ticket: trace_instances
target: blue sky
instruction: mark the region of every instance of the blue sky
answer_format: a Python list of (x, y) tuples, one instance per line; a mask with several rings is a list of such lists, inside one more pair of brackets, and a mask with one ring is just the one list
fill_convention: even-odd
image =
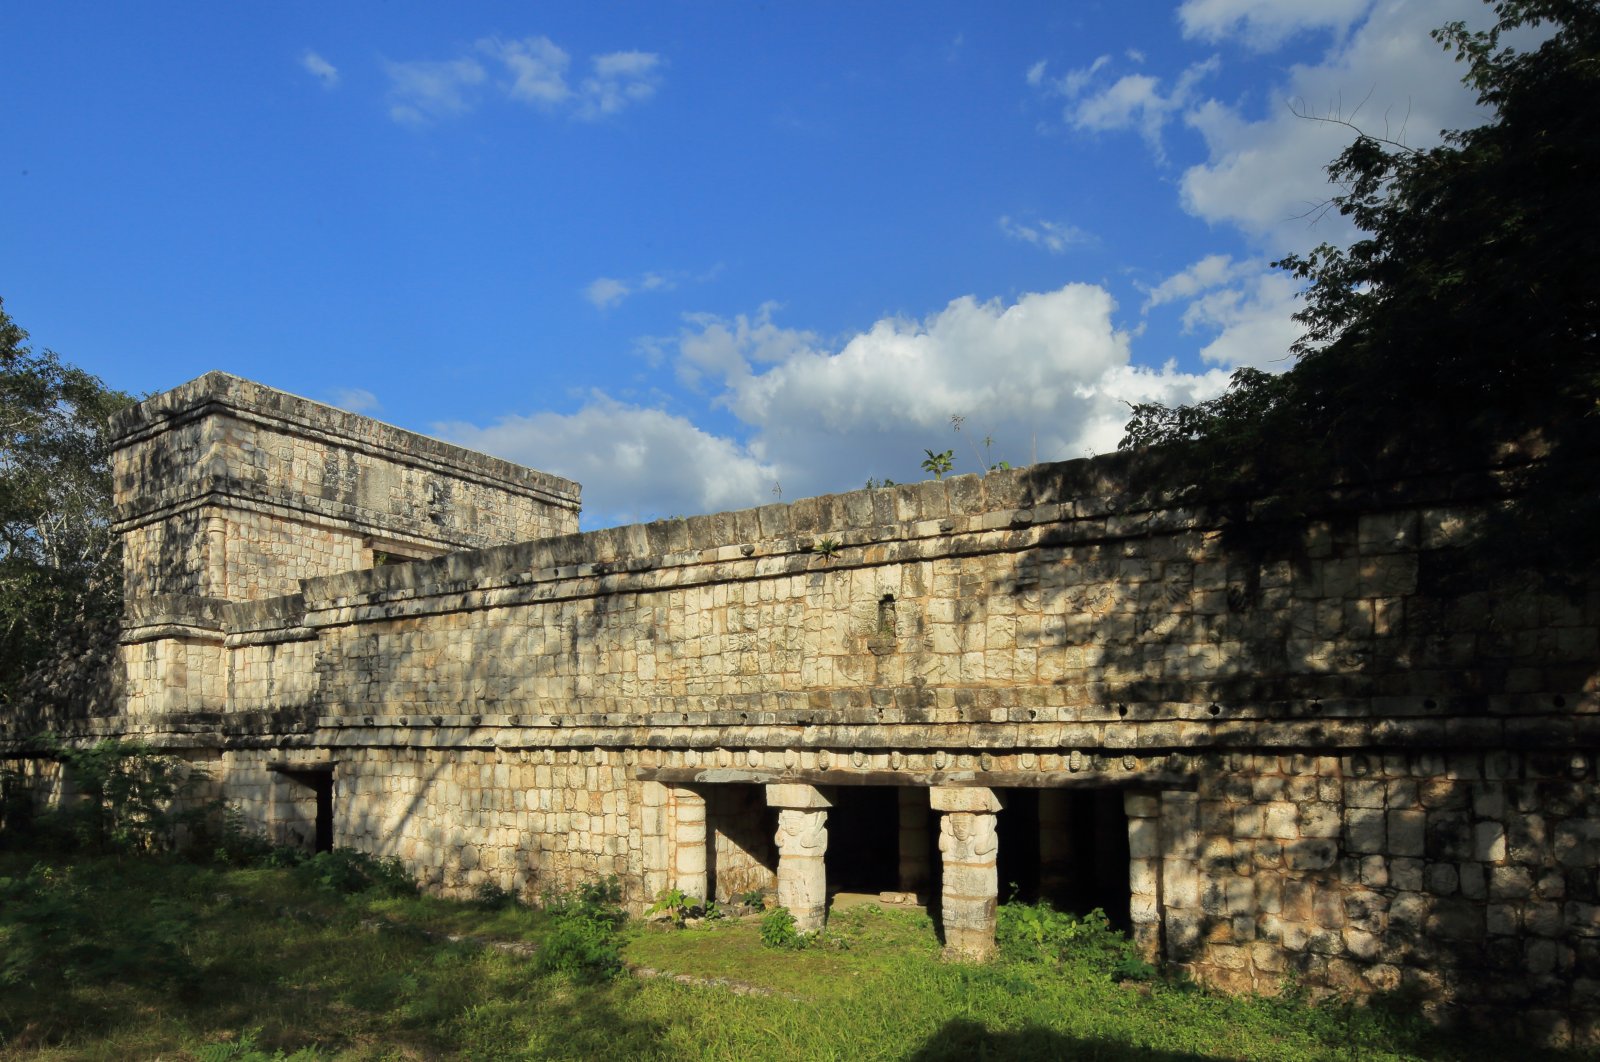
[(869, 478), (919, 479), (924, 448), (954, 448), (958, 473), (990, 460), (1062, 459), (1114, 448), (1130, 401), (1206, 398), (1240, 365), (1283, 366), (1295, 288), (1268, 261), (1349, 233), (1315, 208), (1331, 194), (1321, 168), (1352, 135), (1330, 115), (1423, 147), (1476, 115), (1457, 68), (1426, 33), (1451, 18), (1485, 21), (1476, 0), (1185, 0), (1181, 3), (851, 4), (14, 4), (0, 18), (8, 59), (0, 70), (0, 298), (34, 340), (128, 391), (153, 393), (217, 368), (577, 479), (585, 485), (585, 528), (859, 487)]

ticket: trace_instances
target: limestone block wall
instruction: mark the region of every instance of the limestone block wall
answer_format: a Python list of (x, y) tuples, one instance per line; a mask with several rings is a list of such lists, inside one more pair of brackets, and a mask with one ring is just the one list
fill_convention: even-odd
[[(663, 889), (775, 888), (810, 923), (823, 919), (829, 843), (849, 834), (844, 787), (896, 786), (889, 808), (918, 809), (912, 836), (941, 842), (928, 887), (948, 900), (947, 943), (981, 955), (1020, 791), (1073, 791), (1117, 812), (1126, 845), (1038, 853), (1058, 870), (1111, 851), (1125, 865), (1128, 915), (1142, 948), (1229, 988), (1274, 991), (1288, 975), (1329, 990), (1409, 988), (1543, 1023), (1551, 1040), (1600, 1036), (1596, 753), (1600, 753), (1600, 580), (1568, 593), (1463, 556), (1470, 529), (1509, 489), (1499, 471), (1417, 473), (1332, 490), (1322, 511), (1290, 520), (1250, 519), (1245, 499), (1192, 508), (1135, 489), (1128, 458), (1072, 462), (484, 548), (375, 569), (283, 577), (272, 536), (295, 521), (343, 528), (371, 550), (406, 537), (444, 549), (463, 528), (518, 528), (512, 507), (472, 501), (472, 477), (430, 510), (430, 466), (373, 477), (369, 422), (305, 424), (296, 400), (242, 391), (224, 378), (158, 404), (126, 437), (126, 533), (160, 554), (124, 629), (129, 711), (76, 735), (124, 734), (218, 759), (218, 786), (277, 837), (304, 836), (311, 800), (297, 771), (331, 772), (335, 841), (402, 858), (434, 888), (459, 894), (486, 882), (530, 894), (617, 873), (635, 911)], [(193, 510), (204, 548), (149, 528)], [(223, 597), (293, 587), (294, 592), (247, 602)], [(202, 451), (172, 462), (166, 445)], [(915, 841), (898, 855), (916, 871)], [(140, 478), (174, 477), (154, 492)]]
[(130, 597), (182, 593), (229, 600), (253, 600), (293, 592), (304, 578), (372, 566), (375, 552), (410, 558), (572, 532), (577, 527), (578, 487), (573, 483), (220, 373), (211, 373), (126, 410), (114, 423), (113, 494), (125, 539)]
[[(402, 855), (439, 889), (562, 887), (617, 872), (637, 910), (668, 885), (748, 880), (783, 891), (767, 851), (710, 828), (736, 797), (718, 783), (890, 784), (933, 793), (964, 785), (1113, 788), (1124, 793), (1130, 918), (1142, 947), (1225, 987), (1272, 992), (1291, 974), (1316, 987), (1362, 992), (1398, 988), (1540, 1016), (1560, 1036), (1586, 1035), (1600, 973), (1594, 843), (1600, 599), (1451, 567), (1464, 533), (1497, 489), (1494, 477), (1421, 479), (1349, 496), (1320, 516), (1251, 541), (1216, 514), (1136, 504), (1118, 491), (1116, 463), (1100, 461), (926, 484), (523, 544), (316, 580), (252, 618), (227, 620), (231, 715), (251, 716), (284, 699), (283, 675), (299, 674), (291, 700), (318, 715), (309, 740), (338, 760), (340, 842)], [(956, 866), (987, 883), (998, 810), (931, 809)], [(826, 850), (827, 807), (794, 808), (796, 829)], [(973, 947), (980, 947), (989, 900), (957, 891), (952, 902), (971, 904)], [(841, 543), (828, 557), (812, 549), (823, 536)]]

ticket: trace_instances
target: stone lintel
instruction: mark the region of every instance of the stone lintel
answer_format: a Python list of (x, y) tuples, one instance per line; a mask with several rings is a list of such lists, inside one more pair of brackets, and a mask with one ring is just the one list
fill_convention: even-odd
[(1002, 810), (1002, 802), (992, 789), (979, 786), (935, 786), (930, 788), (930, 800), (932, 809), (943, 812), (980, 812), (993, 813)]
[(781, 808), (804, 809), (824, 809), (832, 807), (832, 802), (815, 786), (792, 783), (782, 783), (766, 785), (766, 801), (769, 806)]

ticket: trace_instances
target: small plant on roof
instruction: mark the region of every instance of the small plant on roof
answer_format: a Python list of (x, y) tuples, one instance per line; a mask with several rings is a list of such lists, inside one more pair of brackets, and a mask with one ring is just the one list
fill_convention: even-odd
[(925, 448), (926, 457), (921, 463), (921, 467), (933, 475), (935, 479), (942, 479), (943, 475), (951, 471), (953, 464), (953, 449), (937, 452)]

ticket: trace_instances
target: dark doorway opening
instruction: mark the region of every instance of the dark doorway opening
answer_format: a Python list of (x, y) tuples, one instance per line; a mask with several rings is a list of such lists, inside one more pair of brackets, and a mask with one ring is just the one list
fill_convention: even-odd
[(1115, 927), (1126, 930), (1131, 927), (1130, 908), (1128, 826), (1121, 790), (1107, 789), (1011, 789), (999, 791), (1004, 805), (997, 822), (999, 887), (1002, 900), (1014, 898), (1023, 902), (1047, 901), (1057, 909), (1080, 915), (1099, 907)]
[(291, 799), (292, 807), (296, 813), (293, 817), (310, 829), (301, 834), (309, 839), (314, 852), (332, 851), (334, 844), (334, 819), (333, 814), (334, 780), (331, 767), (326, 769), (285, 769), (281, 773), (294, 784)]
[(900, 890), (900, 859), (899, 846), (900, 800), (898, 787), (888, 786), (837, 786), (830, 792), (833, 805), (827, 816), (828, 843), (826, 861), (829, 892), (877, 893)]
[(777, 831), (778, 809), (766, 806), (764, 786), (752, 784), (719, 784), (705, 787), (707, 838), (707, 897), (725, 905), (753, 892), (767, 894), (775, 891), (778, 855), (774, 839)]

